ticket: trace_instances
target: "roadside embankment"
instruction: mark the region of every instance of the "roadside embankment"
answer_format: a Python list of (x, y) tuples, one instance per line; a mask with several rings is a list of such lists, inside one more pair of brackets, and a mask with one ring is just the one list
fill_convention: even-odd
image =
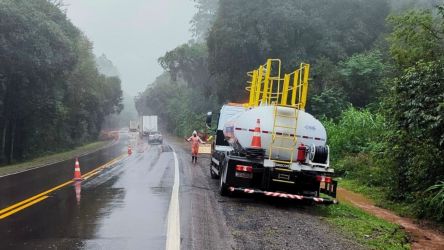
[(20, 172), (39, 167), (52, 164), (69, 159), (91, 153), (97, 151), (113, 144), (115, 141), (99, 141), (84, 145), (73, 149), (68, 151), (58, 153), (54, 153), (27, 161), (14, 164), (10, 165), (0, 166), (0, 177), (3, 176)]
[(362, 195), (343, 188), (338, 188), (338, 199), (362, 210), (369, 214), (384, 220), (398, 225), (407, 232), (412, 243), (412, 249), (444, 249), (444, 235), (437, 231), (416, 224), (413, 219), (402, 217), (389, 210), (376, 206), (374, 201)]

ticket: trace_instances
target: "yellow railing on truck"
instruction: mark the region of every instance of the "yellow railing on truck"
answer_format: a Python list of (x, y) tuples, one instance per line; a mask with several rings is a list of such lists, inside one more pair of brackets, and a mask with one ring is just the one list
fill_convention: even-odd
[(299, 68), (290, 73), (285, 74), (281, 78), (281, 60), (277, 59), (268, 59), (266, 63), (258, 68), (248, 73), (250, 80), (248, 81), (249, 85), (246, 89), (250, 92), (249, 102), (245, 105), (248, 107), (255, 107), (261, 105), (276, 105), (293, 107), (301, 110), (305, 110), (308, 90), (308, 84), (310, 65), (308, 64), (302, 63)]

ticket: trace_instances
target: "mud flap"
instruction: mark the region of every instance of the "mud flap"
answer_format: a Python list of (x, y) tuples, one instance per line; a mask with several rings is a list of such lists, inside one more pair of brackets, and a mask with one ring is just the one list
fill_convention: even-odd
[(320, 189), (320, 192), (334, 198), (336, 198), (337, 188), (337, 181), (333, 180), (332, 181), (331, 183), (323, 183), (325, 184), (323, 188), (322, 186)]

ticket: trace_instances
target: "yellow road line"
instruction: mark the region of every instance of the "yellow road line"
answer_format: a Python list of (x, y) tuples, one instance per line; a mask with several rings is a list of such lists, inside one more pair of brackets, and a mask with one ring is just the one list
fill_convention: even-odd
[[(73, 180), (70, 180), (55, 187), (36, 195), (10, 206), (0, 210), (0, 219), (2, 219), (19, 211), (25, 208), (43, 200), (49, 197), (47, 196), (44, 198), (41, 197), (44, 196), (59, 189), (68, 185), (74, 182)], [(123, 159), (126, 155), (127, 154), (123, 154), (118, 157), (115, 158), (109, 162), (100, 166), (93, 170), (83, 175), (82, 174), (82, 178), (89, 178), (96, 174), (101, 170)]]
[(74, 181), (68, 181), (53, 188), (44, 192), (31, 197), (27, 199), (10, 206), (1, 210), (0, 209), (0, 214), (2, 214), (17, 207), (21, 206), (38, 198), (54, 191), (63, 187), (73, 182)]
[(50, 196), (44, 196), (26, 204), (11, 211), (7, 213), (0, 215), (0, 219), (6, 218), (7, 217), (13, 214), (37, 203), (43, 200), (44, 200)]

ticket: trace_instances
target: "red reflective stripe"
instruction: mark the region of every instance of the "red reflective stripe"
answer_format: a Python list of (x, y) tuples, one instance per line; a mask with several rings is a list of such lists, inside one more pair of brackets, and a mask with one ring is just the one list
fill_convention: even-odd
[(321, 138), (314, 137), (316, 138), (313, 139), (317, 140), (321, 140)]
[(254, 132), (256, 130), (252, 129), (247, 130), (250, 132)]
[(235, 128), (235, 130), (243, 130), (240, 128)]
[(276, 132), (277, 135), (282, 135), (284, 134), (280, 132)]
[(302, 138), (306, 138), (306, 139), (310, 137), (306, 136), (302, 136)]
[(270, 132), (268, 131), (262, 131), (262, 133), (267, 134)]

